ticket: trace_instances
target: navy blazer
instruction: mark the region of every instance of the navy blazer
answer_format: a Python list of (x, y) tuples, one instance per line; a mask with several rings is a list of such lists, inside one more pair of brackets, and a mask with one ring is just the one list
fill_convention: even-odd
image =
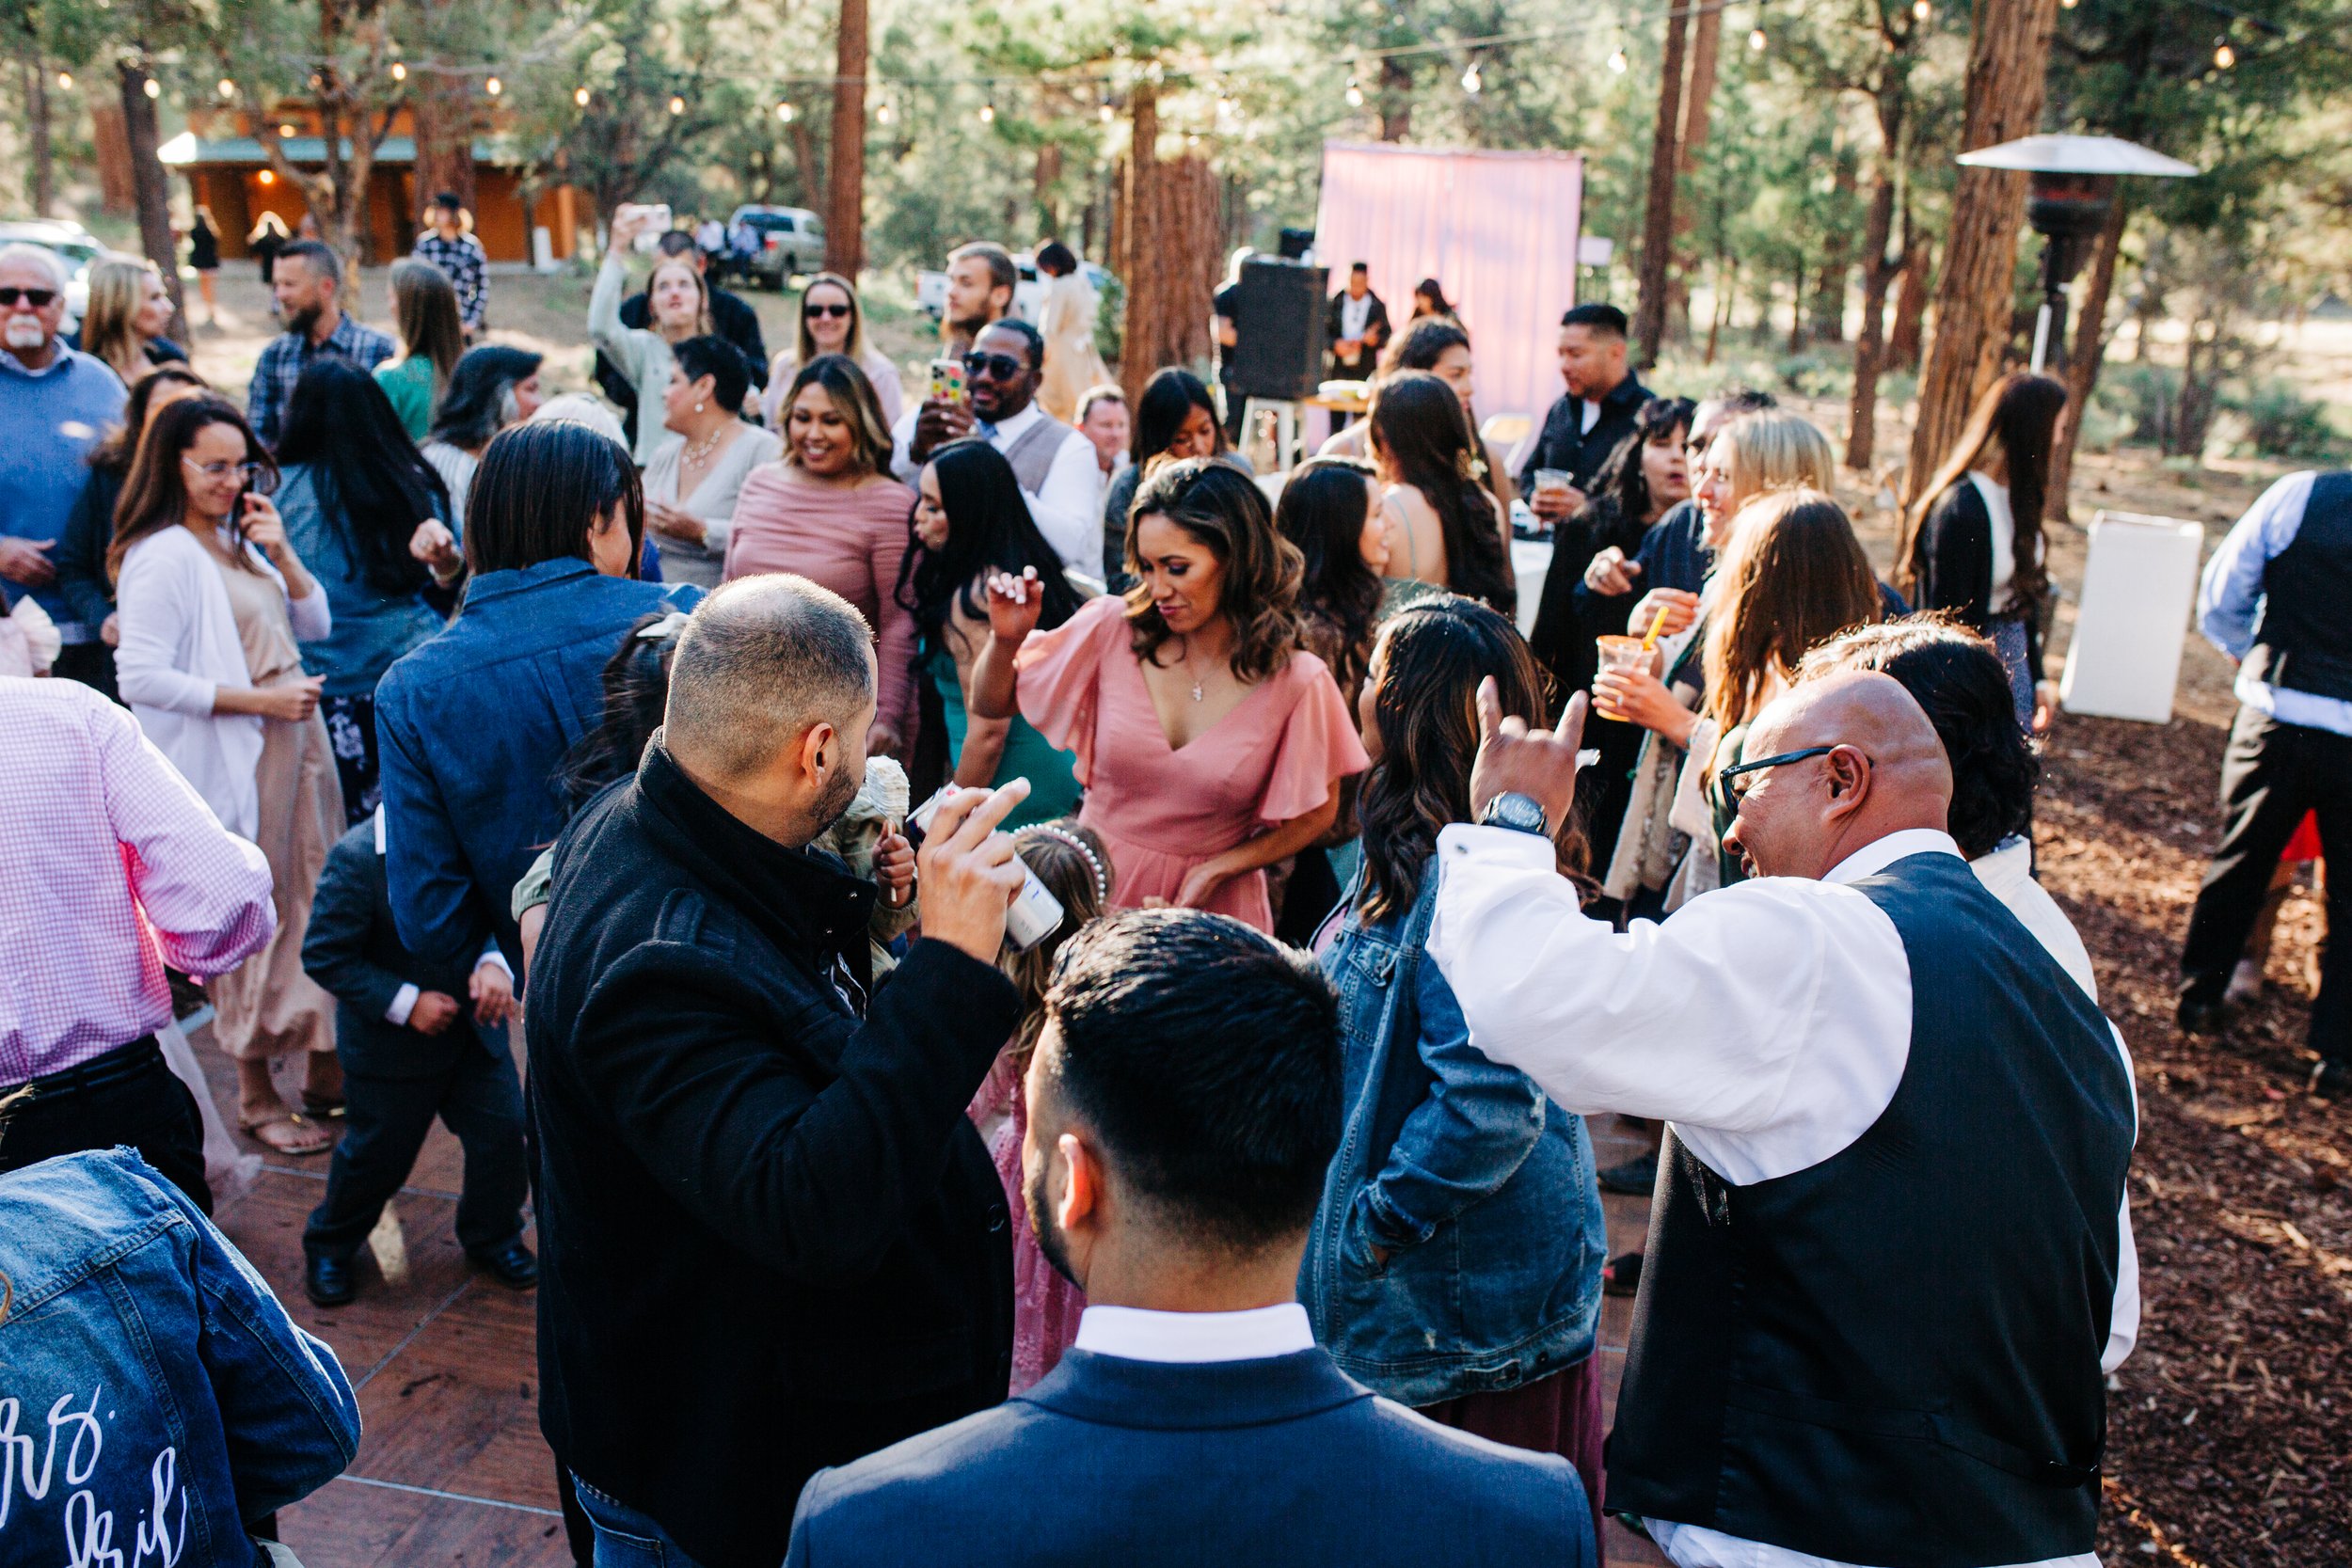
[(812, 1478), (801, 1496), (787, 1568), (832, 1568), (843, 1564), (1119, 1564), (1120, 1568), (1250, 1563), (1360, 1568), (1429, 1564), (1592, 1568), (1595, 1536), (1581, 1482), (1565, 1459), (1507, 1448), (1438, 1425), (1348, 1379), (1320, 1348), (1252, 1361), (1183, 1365), (1146, 1362), (1072, 1350), (1043, 1382), (1003, 1404)]

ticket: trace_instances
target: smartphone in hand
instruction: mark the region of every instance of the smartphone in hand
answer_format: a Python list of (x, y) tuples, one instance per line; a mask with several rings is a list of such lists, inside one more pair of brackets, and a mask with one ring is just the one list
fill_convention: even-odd
[(946, 357), (932, 359), (930, 364), (930, 396), (931, 400), (949, 403), (961, 406), (968, 404), (968, 390), (965, 368), (961, 361)]

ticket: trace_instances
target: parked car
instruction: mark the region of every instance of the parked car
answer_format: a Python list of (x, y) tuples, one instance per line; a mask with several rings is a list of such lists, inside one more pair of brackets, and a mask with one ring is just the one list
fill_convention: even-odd
[(783, 291), (791, 277), (822, 270), (825, 253), (825, 230), (822, 216), (809, 210), (770, 205), (747, 205), (737, 208), (728, 223), (730, 240), (740, 226), (752, 230), (759, 245), (747, 255), (731, 250), (728, 261), (732, 268), (751, 282)]
[(70, 273), (66, 295), (68, 320), (63, 330), (73, 331), (87, 307), (88, 269), (93, 262), (113, 253), (77, 223), (68, 220), (36, 219), (0, 221), (0, 246), (15, 244), (28, 244), (51, 250), (61, 258)]
[[(1034, 324), (1041, 309), (1047, 280), (1038, 272), (1032, 254), (1021, 253), (1013, 256), (1018, 277), (1011, 314)], [(945, 315), (947, 280), (945, 271), (929, 270), (918, 273), (916, 297), (917, 306), (937, 322)], [(1114, 278), (1110, 271), (1090, 261), (1081, 261), (1081, 268), (1100, 296), (1105, 295)]]

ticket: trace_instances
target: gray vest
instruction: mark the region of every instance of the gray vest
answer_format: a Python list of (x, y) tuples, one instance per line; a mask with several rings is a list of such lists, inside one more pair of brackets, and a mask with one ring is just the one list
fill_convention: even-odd
[(1033, 495), (1040, 491), (1065, 439), (1073, 433), (1073, 428), (1041, 410), (1039, 420), (1001, 451), (1011, 467), (1022, 489)]

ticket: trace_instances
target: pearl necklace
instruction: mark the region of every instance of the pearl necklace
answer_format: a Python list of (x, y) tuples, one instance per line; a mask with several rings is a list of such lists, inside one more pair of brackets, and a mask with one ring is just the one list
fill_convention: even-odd
[(727, 426), (722, 425), (706, 437), (688, 445), (680, 454), (680, 471), (701, 465), (714, 453), (721, 439), (727, 432)]

